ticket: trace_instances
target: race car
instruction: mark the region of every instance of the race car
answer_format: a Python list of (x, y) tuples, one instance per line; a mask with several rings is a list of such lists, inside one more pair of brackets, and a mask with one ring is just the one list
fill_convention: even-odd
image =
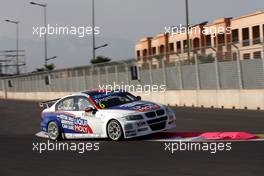
[(172, 109), (164, 105), (141, 100), (141, 96), (135, 96), (128, 92), (122, 91), (92, 90), (94, 91), (89, 91), (71, 94), (62, 98), (41, 103), (40, 105), (45, 108), (41, 114), (41, 121), (40, 126), (42, 132), (52, 140), (67, 139), (94, 138), (109, 138), (114, 141), (142, 136), (151, 134), (171, 129), (176, 127), (176, 119), (175, 114)]

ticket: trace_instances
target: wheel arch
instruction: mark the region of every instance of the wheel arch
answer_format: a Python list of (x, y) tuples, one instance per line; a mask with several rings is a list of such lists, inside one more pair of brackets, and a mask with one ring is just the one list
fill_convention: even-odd
[(123, 138), (125, 138), (125, 133), (122, 123), (120, 122), (121, 121), (115, 118), (110, 118), (105, 125), (104, 129), (107, 136), (108, 137), (107, 127), (109, 123), (113, 120), (117, 121), (119, 123), (121, 127), (121, 129), (123, 133)]
[(49, 117), (47, 120), (46, 125), (46, 129), (48, 129), (48, 127), (49, 123), (54, 122), (58, 125), (59, 129), (62, 134), (64, 133), (60, 119), (58, 117), (52, 116), (53, 117)]

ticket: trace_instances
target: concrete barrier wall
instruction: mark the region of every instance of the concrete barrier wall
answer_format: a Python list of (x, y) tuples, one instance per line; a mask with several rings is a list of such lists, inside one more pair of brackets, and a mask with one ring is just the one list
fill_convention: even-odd
[[(7, 95), (6, 99), (23, 100), (43, 101), (47, 100), (56, 99), (64, 96), (67, 95), (71, 94), (71, 92), (7, 92), (6, 97)], [(5, 98), (4, 93), (0, 91), (0, 98)]]
[[(259, 90), (180, 90), (182, 91), (177, 90), (175, 91), (173, 90), (162, 93), (157, 92), (155, 93), (153, 92), (148, 95), (141, 93), (133, 93), (140, 96), (145, 100), (153, 101), (158, 103), (167, 104), (173, 106), (183, 106), (206, 107), (227, 108), (246, 109), (244, 108), (251, 109), (260, 109), (264, 110), (264, 90), (257, 89)], [(31, 93), (25, 92), (6, 92), (7, 99), (12, 99), (31, 100), (38, 101), (54, 99), (62, 97), (66, 95), (70, 94), (70, 92), (29, 92)], [(6, 94), (2, 91), (0, 91), (0, 98), (4, 99)]]
[(5, 99), (5, 95), (4, 91), (0, 91), (0, 99)]

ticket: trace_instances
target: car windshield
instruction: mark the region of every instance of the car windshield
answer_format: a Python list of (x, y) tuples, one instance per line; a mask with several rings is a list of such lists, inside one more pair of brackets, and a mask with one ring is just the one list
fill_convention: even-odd
[(124, 104), (133, 102), (137, 100), (137, 98), (131, 94), (127, 92), (102, 92), (104, 93), (100, 93), (92, 95), (91, 96), (91, 97), (99, 107), (103, 109), (106, 108), (110, 108), (115, 106), (122, 105)]

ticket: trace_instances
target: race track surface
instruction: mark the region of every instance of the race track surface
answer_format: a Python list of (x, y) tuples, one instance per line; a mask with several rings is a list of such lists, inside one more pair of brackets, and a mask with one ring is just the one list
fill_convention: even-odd
[[(173, 154), (164, 151), (164, 142), (157, 142), (145, 141), (152, 137), (118, 142), (112, 142), (104, 139), (98, 140), (72, 140), (63, 142), (86, 143), (100, 143), (100, 151), (91, 151), (80, 154), (75, 151), (48, 151), (41, 153), (32, 150), (32, 143), (45, 142), (48, 140), (35, 137), (35, 133), (39, 132), (39, 118), (41, 110), (36, 102), (12, 101), (8, 101), (0, 100), (0, 110), (1, 122), (0, 135), (1, 139), (0, 152), (0, 175), (3, 176), (9, 175), (30, 176), (62, 175), (66, 176), (77, 175), (94, 175), (107, 176), (112, 175), (119, 176), (131, 176), (174, 175), (187, 176), (192, 175), (199, 176), (225, 175), (240, 176), (263, 175), (264, 169), (263, 165), (264, 161), (264, 142), (232, 142), (232, 151), (219, 151), (214, 154), (203, 151), (178, 151)], [(243, 131), (258, 134), (264, 134), (264, 111), (228, 110), (205, 109), (183, 108), (176, 108), (177, 122), (177, 128), (172, 131), (183, 132), (233, 131)]]

